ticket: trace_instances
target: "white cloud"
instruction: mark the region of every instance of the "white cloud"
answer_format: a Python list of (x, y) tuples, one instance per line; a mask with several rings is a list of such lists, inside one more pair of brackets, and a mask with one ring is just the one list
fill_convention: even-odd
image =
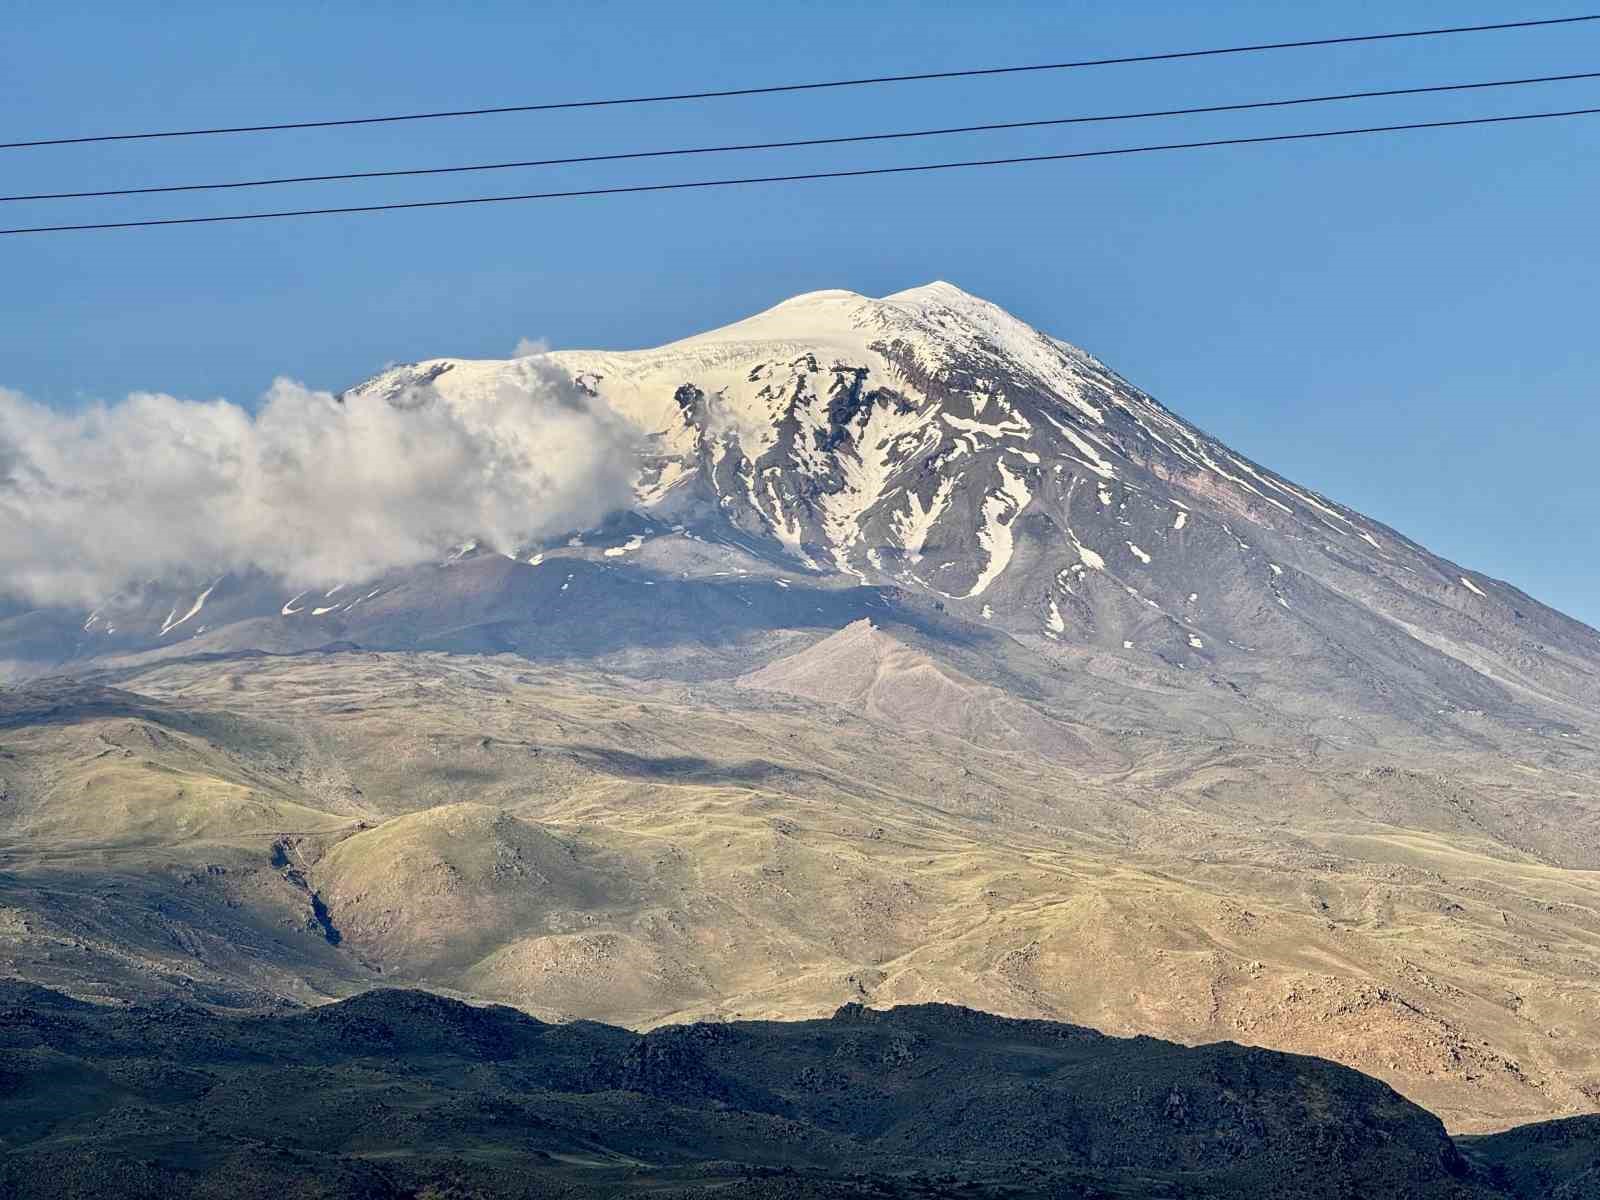
[(435, 557), (442, 548), (470, 537), (507, 551), (534, 537), (590, 524), (629, 501), (635, 472), (634, 435), (617, 416), (538, 358), (519, 363), (512, 381), (487, 396), (451, 397), (426, 384), (391, 399), (376, 390), (351, 393), (343, 400), (280, 378), (254, 415), (229, 401), (195, 402), (147, 392), (69, 415), (0, 388), (0, 591), (18, 593), (37, 603), (96, 603), (127, 582), (154, 578), (175, 583), (253, 567), (305, 585), (331, 584)]
[(548, 353), (550, 348), (548, 343), (541, 339), (531, 339), (523, 337), (518, 339), (512, 354), (512, 358), (523, 358)]

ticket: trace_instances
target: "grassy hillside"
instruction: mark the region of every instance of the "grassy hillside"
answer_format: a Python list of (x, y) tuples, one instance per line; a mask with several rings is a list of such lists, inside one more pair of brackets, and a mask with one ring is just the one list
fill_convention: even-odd
[[(0, 948), (11, 975), (92, 997), (178, 998), (249, 1010), (408, 983), (513, 1005), (544, 1019), (596, 1018), (639, 1028), (703, 1018), (819, 1017), (844, 1004), (954, 1003), (1194, 1044), (1222, 1039), (1329, 1057), (1377, 1076), (1465, 1132), (1592, 1110), (1600, 1075), (1600, 878), (1541, 848), (1585, 779), (1562, 768), (1447, 755), (1395, 762), (1374, 752), (1302, 753), (1109, 732), (1091, 762), (1040, 757), (1006, 739), (893, 722), (894, 711), (720, 683), (650, 683), (513, 659), (354, 652), (165, 663), (122, 676), (114, 689), (68, 684), (10, 692), (0, 726)], [(795, 669), (786, 678), (815, 691), (817, 672)]]

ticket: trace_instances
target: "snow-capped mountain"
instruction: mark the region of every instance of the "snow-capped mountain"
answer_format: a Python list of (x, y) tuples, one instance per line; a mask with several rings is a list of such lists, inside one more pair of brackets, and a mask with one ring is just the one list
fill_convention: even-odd
[[(1394, 531), (1246, 459), (1137, 389), (1097, 359), (944, 282), (874, 299), (838, 290), (800, 295), (750, 319), (653, 350), (621, 353), (566, 351), (547, 356), (585, 390), (604, 399), (647, 436), (647, 469), (638, 491), (639, 509), (673, 522), (714, 511), (722, 523), (799, 568), (932, 597), (946, 609), (1033, 642), (1097, 651), (1149, 667), (1256, 676), (1268, 659), (1311, 661), (1328, 677), (1323, 699), (1371, 690), (1378, 675), (1405, 685), (1390, 696), (1423, 719), (1446, 709), (1529, 703), (1590, 711), (1600, 698), (1600, 636), (1506, 584), (1439, 558)], [(529, 363), (438, 360), (392, 370), (365, 385), (396, 396), (425, 385), (447, 396), (513, 385)]]
[[(1232, 730), (1287, 718), (1303, 734), (1361, 741), (1375, 713), (1413, 733), (1480, 737), (1482, 721), (1568, 736), (1600, 706), (1600, 634), (1537, 603), (1510, 585), (1441, 559), (1396, 532), (1254, 463), (1188, 423), (1091, 356), (942, 281), (877, 299), (837, 290), (800, 295), (746, 320), (649, 351), (569, 351), (501, 361), (438, 359), (392, 368), (342, 395), (383, 398), (401, 409), (430, 401), (466, 407), (548, 380), (553, 368), (632, 426), (642, 451), (634, 509), (607, 527), (533, 545), (441, 547), (438, 562), (337, 588), (248, 587), (228, 578), (145, 601), (140, 614), (71, 614), (77, 656), (156, 645), (300, 647), (333, 641), (585, 653), (659, 640), (719, 641), (767, 628), (824, 628), (887, 613), (1008, 639), (1031, 652), (1028, 676), (1071, 668), (1118, 692), (1123, 722), (1168, 690), (1211, 694), (1207, 716)], [(30, 613), (7, 623), (39, 640), (40, 616)]]

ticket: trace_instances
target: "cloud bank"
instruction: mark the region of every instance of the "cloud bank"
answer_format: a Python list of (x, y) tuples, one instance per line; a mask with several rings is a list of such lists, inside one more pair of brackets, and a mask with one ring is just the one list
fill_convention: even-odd
[(546, 361), (534, 357), (513, 365), (502, 386), (444, 391), (429, 383), (359, 389), (341, 398), (279, 378), (255, 414), (228, 401), (194, 402), (148, 392), (76, 413), (62, 413), (0, 388), (0, 589), (40, 604), (96, 604), (127, 583), (148, 579), (178, 582), (254, 568), (309, 586), (331, 584), (434, 558), (447, 546), (471, 538), (509, 552), (541, 536), (591, 524), (630, 501), (636, 470), (634, 434), (604, 403), (584, 394)]

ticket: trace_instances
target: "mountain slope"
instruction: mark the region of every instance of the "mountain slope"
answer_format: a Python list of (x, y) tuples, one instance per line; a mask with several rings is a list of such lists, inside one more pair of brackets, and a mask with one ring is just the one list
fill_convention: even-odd
[(846, 707), (866, 718), (891, 725), (947, 735), (995, 748), (1088, 764), (1100, 757), (1083, 731), (997, 687), (983, 684), (912, 648), (863, 619), (796, 654), (775, 661), (736, 680), (740, 688), (786, 694)]

